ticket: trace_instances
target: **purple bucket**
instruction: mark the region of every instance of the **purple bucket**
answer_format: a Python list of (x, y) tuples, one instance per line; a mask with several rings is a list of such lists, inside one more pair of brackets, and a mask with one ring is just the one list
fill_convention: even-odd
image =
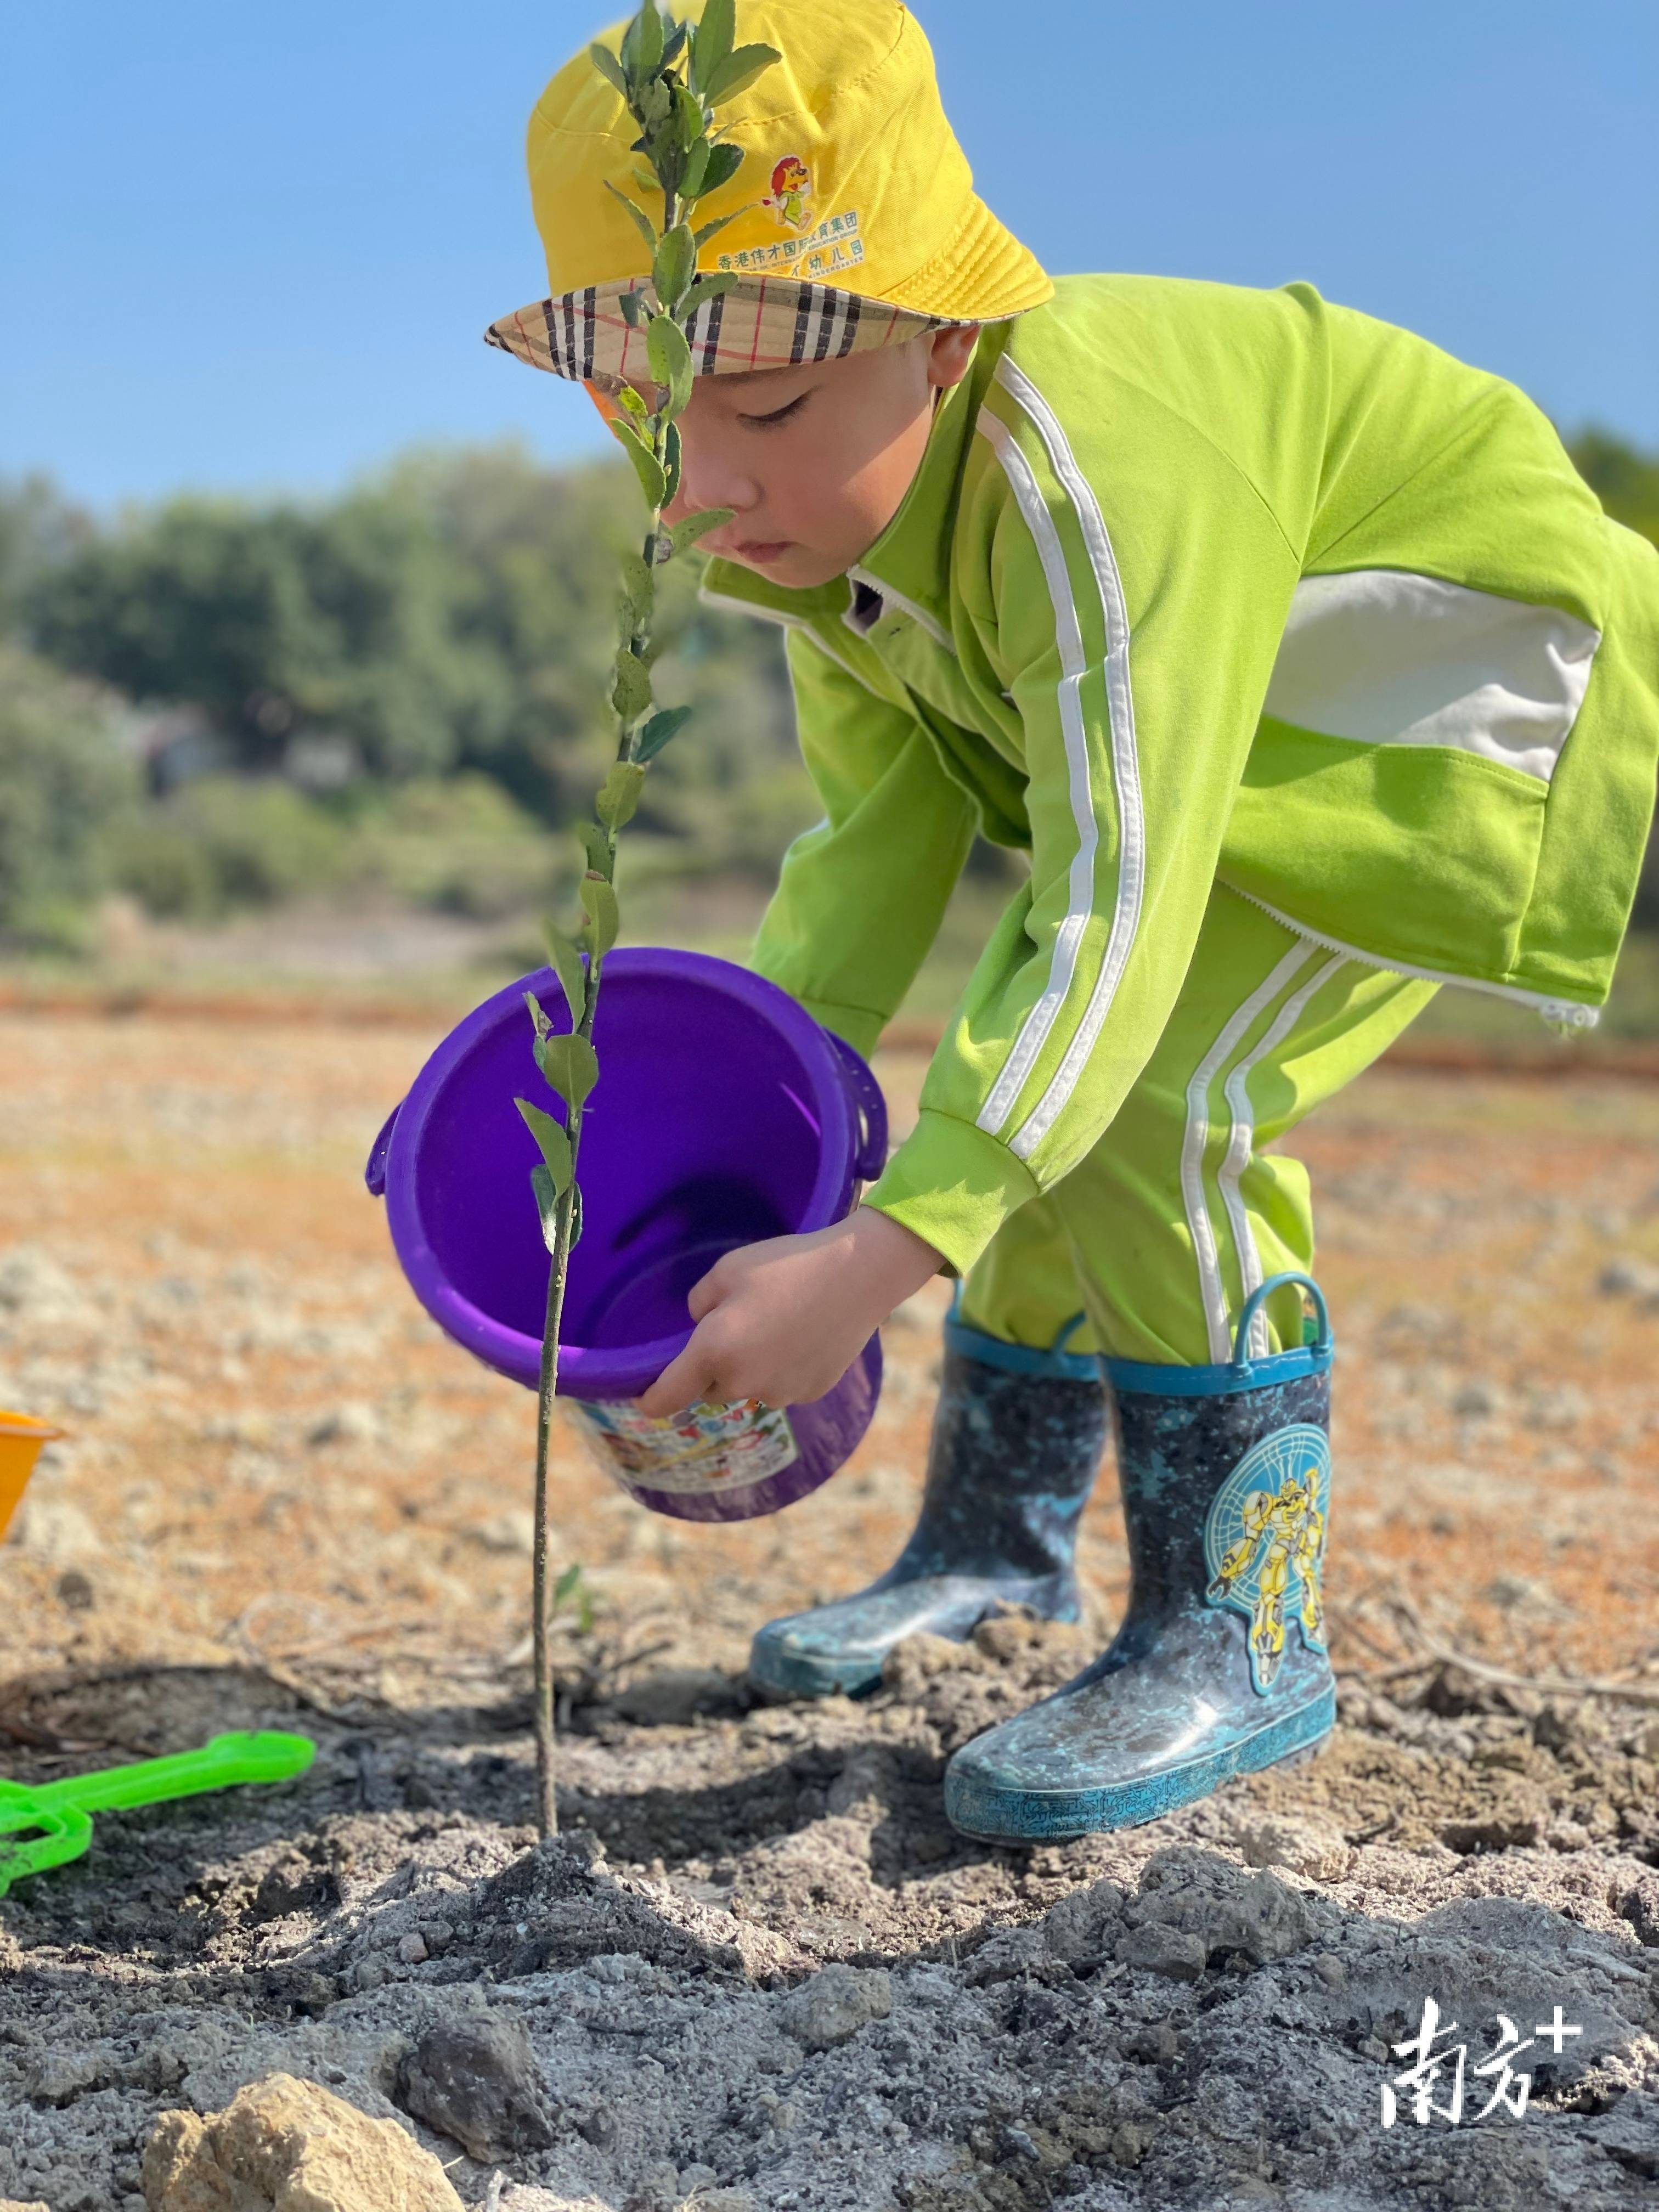
[[(884, 1162), (887, 1122), (880, 1091), (865, 1062), (774, 984), (708, 955), (639, 948), (610, 954), (594, 1030), (603, 1075), (585, 1113), (581, 1158), (584, 1223), (568, 1283), (558, 1384), (609, 1472), (641, 1504), (681, 1519), (725, 1522), (769, 1514), (815, 1490), (849, 1456), (869, 1424), (881, 1386), (880, 1342), (873, 1338), (845, 1376), (820, 1401), (786, 1408), (703, 1408), (681, 1424), (649, 1420), (632, 1404), (689, 1342), (688, 1291), (726, 1250), (775, 1236), (811, 1231), (839, 1221)], [(437, 1048), (376, 1140), (366, 1174), (370, 1192), (385, 1195), (393, 1247), (419, 1300), (446, 1333), (491, 1368), (537, 1388), (549, 1270), (529, 1175), (539, 1155), (513, 1103), (520, 1095), (563, 1115), (534, 1066), (524, 991), (534, 991), (556, 1030), (569, 1029), (569, 1013), (552, 971), (544, 969), (485, 1000)]]

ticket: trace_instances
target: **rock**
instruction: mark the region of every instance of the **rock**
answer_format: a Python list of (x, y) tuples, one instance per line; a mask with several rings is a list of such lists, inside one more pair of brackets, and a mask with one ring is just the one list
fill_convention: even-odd
[(166, 2112), (156, 2120), (143, 2158), (143, 2186), (148, 2212), (461, 2212), (461, 2203), (440, 2164), (394, 2122), (372, 2119), (317, 2084), (278, 2073), (240, 2092), (223, 2112), (204, 2119), (187, 2111)]
[(1271, 1817), (1242, 1824), (1234, 1831), (1237, 1844), (1249, 1865), (1259, 1868), (1281, 1864), (1304, 1878), (1328, 1882), (1343, 1880), (1352, 1868), (1356, 1855), (1340, 1830), (1332, 1825), (1305, 1817)]
[(730, 1714), (740, 1710), (744, 1700), (729, 1677), (717, 1670), (703, 1668), (668, 1668), (627, 1686), (613, 1698), (614, 1709), (622, 1717), (640, 1726), (688, 1726), (700, 1712)]
[(402, 1963), (411, 1966), (424, 1963), (430, 1955), (425, 1938), (417, 1931), (412, 1931), (398, 1940), (396, 1954)]
[(904, 1700), (919, 1699), (927, 1683), (941, 1676), (962, 1671), (982, 1671), (985, 1656), (971, 1643), (961, 1643), (923, 1632), (901, 1640), (886, 1656), (882, 1668), (882, 1685)]
[(1217, 1919), (1210, 1947), (1241, 1952), (1258, 1965), (1278, 1960), (1304, 1948), (1315, 1934), (1315, 1918), (1304, 1899), (1266, 1871), (1248, 1879)]
[(1049, 1956), (1073, 1967), (1096, 1962), (1110, 1954), (1118, 1933), (1124, 1901), (1121, 1888), (1113, 1881), (1103, 1880), (1064, 1896), (1050, 1909), (1042, 1923), (1043, 1947)]
[(861, 1970), (835, 1962), (825, 1966), (784, 2001), (781, 2022), (785, 2031), (808, 2051), (824, 2051), (848, 2041), (872, 2020), (888, 2017), (891, 2010), (890, 1982), (884, 1969)]
[(1605, 1295), (1649, 1297), (1659, 1296), (1659, 1267), (1634, 1255), (1623, 1255), (1607, 1263), (1598, 1279), (1598, 1289)]
[(1119, 1962), (1173, 1978), (1195, 1981), (1203, 1972), (1207, 1954), (1204, 1940), (1192, 1932), (1156, 1921), (1148, 1921), (1128, 1930), (1116, 1943), (1115, 1955)]
[(499, 2161), (524, 2150), (549, 2148), (557, 2140), (556, 2124), (526, 2027), (520, 2020), (501, 2015), (475, 2015), (438, 2021), (425, 2029), (399, 2069), (398, 2100), (406, 2111), (459, 2142), (480, 2162)]
[(1490, 1381), (1473, 1377), (1461, 1385), (1452, 1398), (1451, 1409), (1455, 1414), (1465, 1418), (1486, 1418), (1498, 1412), (1504, 1401), (1502, 1391)]

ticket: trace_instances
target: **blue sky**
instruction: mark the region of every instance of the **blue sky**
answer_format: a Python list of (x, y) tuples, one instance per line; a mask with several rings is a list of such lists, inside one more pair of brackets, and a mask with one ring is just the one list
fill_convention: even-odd
[[(197, 0), (52, 0), (9, 15), (0, 105), (0, 475), (41, 467), (99, 506), (184, 487), (325, 490), (415, 441), (521, 436), (550, 457), (598, 450), (598, 427), (581, 396), (483, 347), (482, 326), (544, 289), (520, 166), (523, 121), (543, 82), (609, 11), (558, 0), (290, 0), (270, 10)], [(1659, 448), (1659, 7), (1651, 0), (1170, 0), (1155, 9), (1092, 0), (921, 0), (951, 113), (987, 199), (1054, 270), (1142, 269), (1263, 285), (1304, 277), (1332, 298), (1416, 328), (1463, 357), (1515, 378), (1567, 428), (1595, 419)]]

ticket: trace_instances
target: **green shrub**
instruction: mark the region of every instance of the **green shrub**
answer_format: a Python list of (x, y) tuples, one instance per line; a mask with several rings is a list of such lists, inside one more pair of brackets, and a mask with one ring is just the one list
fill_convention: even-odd
[(212, 777), (187, 785), (170, 798), (138, 809), (120, 823), (108, 842), (112, 879), (157, 916), (204, 919), (238, 908), (265, 906), (335, 887), (347, 872), (349, 834), (330, 811), (281, 781)]
[(137, 769), (121, 747), (108, 698), (85, 684), (70, 678), (17, 647), (0, 643), (0, 928), (15, 939), (59, 945), (75, 933), (67, 919), (105, 885), (101, 840), (110, 823), (134, 802), (137, 788)]

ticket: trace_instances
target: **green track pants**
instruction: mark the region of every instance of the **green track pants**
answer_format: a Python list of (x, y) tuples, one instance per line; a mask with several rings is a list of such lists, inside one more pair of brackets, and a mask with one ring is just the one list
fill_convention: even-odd
[[(1206, 1364), (1231, 1359), (1232, 1327), (1246, 1297), (1266, 1278), (1284, 1270), (1312, 1270), (1314, 1247), (1310, 1178), (1299, 1161), (1261, 1150), (1372, 1063), (1432, 997), (1437, 986), (1378, 969), (1302, 939), (1243, 898), (1217, 886), (1176, 1009), (1128, 1098), (1092, 1152), (1048, 1194), (1020, 1207), (996, 1236), (965, 1284), (961, 1318), (1003, 1340), (1046, 1349), (1080, 1307), (1087, 1318), (1066, 1347), (1153, 1364)], [(1299, 1292), (1271, 1300), (1251, 1350), (1259, 1357), (1301, 1342)]]

